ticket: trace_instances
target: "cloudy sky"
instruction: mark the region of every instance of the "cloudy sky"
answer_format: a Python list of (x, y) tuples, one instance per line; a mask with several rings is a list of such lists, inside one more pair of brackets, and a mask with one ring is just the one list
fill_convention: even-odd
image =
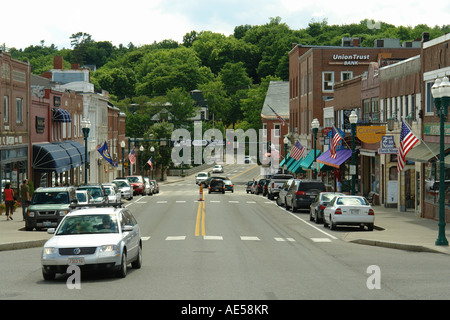
[(293, 0), (121, 0), (79, 0), (71, 2), (56, 0), (24, 0), (2, 2), (1, 11), (0, 45), (4, 44), (8, 47), (24, 48), (30, 45), (39, 45), (41, 40), (45, 40), (45, 45), (55, 44), (58, 48), (70, 48), (70, 35), (81, 31), (90, 34), (95, 41), (110, 41), (115, 45), (132, 43), (138, 46), (169, 39), (181, 42), (184, 35), (193, 30), (198, 31), (207, 30), (228, 35), (232, 34), (235, 27), (241, 25), (262, 25), (268, 23), (270, 18), (279, 16), (293, 30), (306, 28), (309, 22), (327, 20), (329, 25), (357, 23), (364, 19), (371, 19), (396, 25), (411, 26), (426, 24), (432, 27), (436, 25), (442, 26), (450, 23), (450, 1), (437, 1), (433, 2), (414, 0), (387, 0), (369, 1), (317, 0), (313, 1)]

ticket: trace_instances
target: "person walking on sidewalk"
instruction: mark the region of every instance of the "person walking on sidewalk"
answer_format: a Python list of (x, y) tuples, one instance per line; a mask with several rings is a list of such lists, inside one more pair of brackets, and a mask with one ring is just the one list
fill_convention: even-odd
[(29, 190), (28, 181), (26, 178), (22, 183), (20, 191), (21, 195), (21, 201), (22, 207), (23, 219), (25, 222), (26, 218), (26, 215), (27, 209), (30, 199)]
[(4, 194), (5, 198), (6, 216), (7, 220), (13, 220), (12, 217), (12, 215), (14, 211), (14, 202), (15, 204), (14, 196), (14, 192), (12, 188), (11, 190), (11, 185), (12, 184), (8, 183), (5, 185)]

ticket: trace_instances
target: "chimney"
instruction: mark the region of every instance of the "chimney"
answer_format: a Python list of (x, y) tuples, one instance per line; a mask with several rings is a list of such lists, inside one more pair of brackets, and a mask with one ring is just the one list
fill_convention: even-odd
[(58, 69), (63, 70), (63, 57), (61, 56), (54, 56), (54, 69)]
[(76, 63), (72, 63), (71, 65), (71, 69), (73, 70), (77, 70), (80, 69), (80, 65)]
[(426, 42), (430, 40), (430, 33), (428, 32), (423, 32), (422, 35), (422, 42)]

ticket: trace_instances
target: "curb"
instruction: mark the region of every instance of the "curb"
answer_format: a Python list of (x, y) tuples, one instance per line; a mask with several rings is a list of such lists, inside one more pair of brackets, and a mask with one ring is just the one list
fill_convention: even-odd
[(422, 246), (418, 245), (414, 245), (398, 243), (389, 242), (376, 240), (360, 239), (354, 239), (356, 240), (351, 240), (348, 242), (352, 243), (365, 245), (376, 246), (394, 249), (398, 249), (407, 251), (418, 252), (424, 252), (435, 253), (448, 254), (448, 253)]
[(47, 241), (49, 239), (46, 239), (42, 240), (35, 240), (19, 242), (10, 243), (0, 244), (0, 251), (16, 250), (23, 249), (38, 247), (42, 247)]

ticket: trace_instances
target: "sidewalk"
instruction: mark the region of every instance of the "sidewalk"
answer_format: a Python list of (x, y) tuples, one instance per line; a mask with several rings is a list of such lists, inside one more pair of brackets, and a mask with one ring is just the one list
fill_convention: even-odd
[[(381, 206), (374, 206), (375, 216), (375, 227), (373, 231), (356, 231), (342, 232), (342, 239), (348, 242), (366, 245), (378, 246), (390, 248), (420, 252), (426, 252), (450, 254), (450, 246), (436, 246), (435, 242), (438, 236), (438, 221), (417, 217), (414, 212), (399, 212), (395, 209), (385, 208)], [(6, 215), (0, 215), (0, 251), (42, 246), (51, 236), (44, 231), (24, 231), (24, 224), (21, 210), (17, 209), (13, 216), (14, 221), (6, 221)], [(191, 178), (189, 177), (168, 177), (168, 180), (159, 183), (161, 186)], [(446, 237), (450, 242), (450, 224), (446, 225)]]

